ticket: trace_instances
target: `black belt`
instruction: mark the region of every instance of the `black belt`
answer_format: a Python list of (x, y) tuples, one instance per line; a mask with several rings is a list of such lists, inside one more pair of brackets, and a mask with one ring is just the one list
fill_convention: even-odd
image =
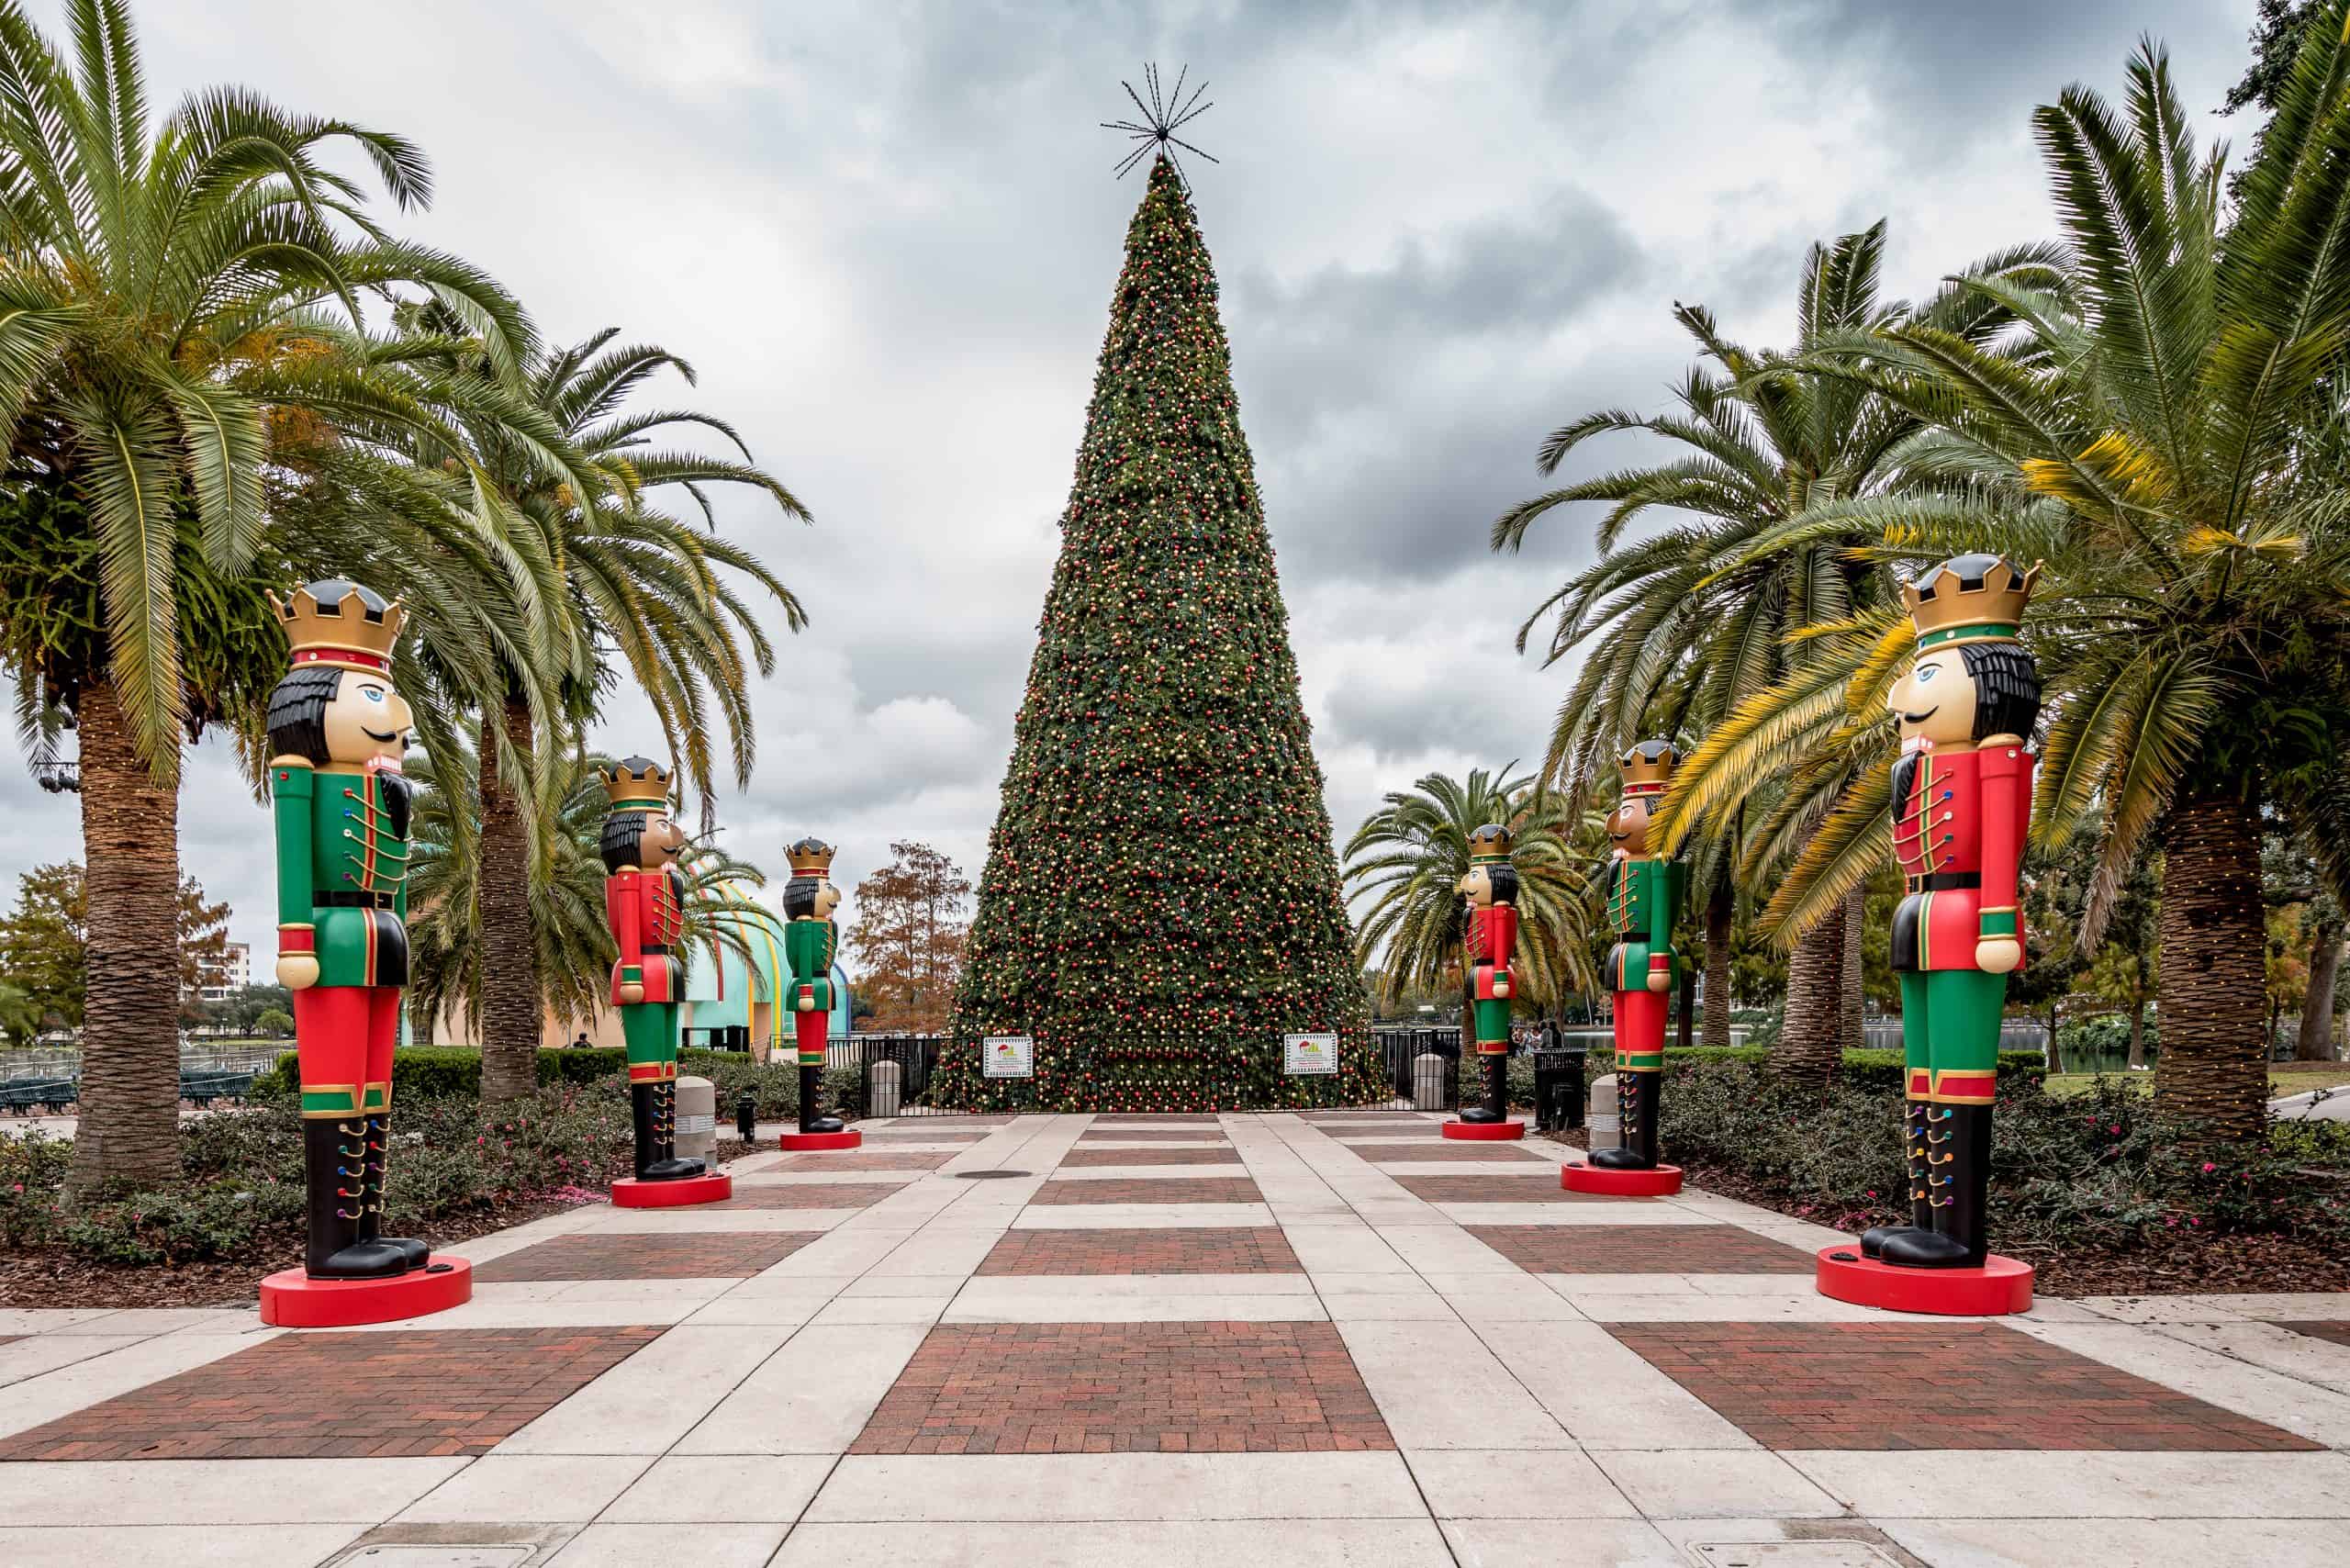
[(641, 944), (641, 953), (648, 955), (659, 955), (666, 956), (671, 951), (670, 947), (665, 944)]
[(320, 892), (315, 895), (315, 904), (323, 907), (353, 907), (388, 910), (394, 908), (396, 895), (389, 892), (372, 890), (357, 891), (342, 890)]
[(1912, 893), (1981, 888), (1981, 876), (1979, 872), (1938, 872), (1922, 875), (1910, 875), (1906, 879), (1908, 891)]

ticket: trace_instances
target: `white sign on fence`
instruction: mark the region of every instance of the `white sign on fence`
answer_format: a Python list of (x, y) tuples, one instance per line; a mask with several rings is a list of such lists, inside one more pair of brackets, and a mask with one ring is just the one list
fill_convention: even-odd
[(986, 1036), (983, 1042), (984, 1076), (990, 1078), (1029, 1078), (1034, 1076), (1034, 1045), (1032, 1036)]
[(1332, 1033), (1286, 1033), (1283, 1037), (1285, 1071), (1288, 1075), (1335, 1074), (1337, 1070), (1337, 1034)]

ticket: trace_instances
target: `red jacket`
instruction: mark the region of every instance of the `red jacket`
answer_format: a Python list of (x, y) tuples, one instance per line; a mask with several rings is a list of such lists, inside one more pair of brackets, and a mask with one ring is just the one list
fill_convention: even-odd
[(1915, 968), (1921, 969), (1973, 969), (1975, 943), (1984, 935), (2007, 934), (2008, 916), (2020, 946), (2024, 935), (2019, 892), (2020, 862), (2030, 823), (2034, 756), (2019, 745), (1988, 746), (1963, 752), (1936, 752), (1929, 744), (1896, 763), (1892, 839), (1908, 898), (1919, 947)]
[(681, 949), (683, 877), (674, 868), (655, 871), (625, 869), (608, 878), (605, 888), (609, 927), (620, 951), (613, 971), (611, 1002), (622, 1005), (621, 987), (632, 980), (643, 986), (643, 1003), (682, 1001), (683, 965)]
[[(1494, 980), (1508, 981), (1510, 978), (1509, 962), (1514, 951), (1517, 924), (1517, 913), (1512, 905), (1497, 903), (1472, 909), (1464, 937), (1464, 958), (1471, 967), (1475, 997), (1480, 1000), (1495, 1000)], [(1512, 992), (1505, 989), (1498, 994), (1506, 998)]]

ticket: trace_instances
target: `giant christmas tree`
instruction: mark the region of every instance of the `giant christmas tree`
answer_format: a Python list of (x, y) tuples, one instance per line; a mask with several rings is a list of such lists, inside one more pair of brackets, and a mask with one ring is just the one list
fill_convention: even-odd
[[(973, 1042), (987, 1035), (1026, 1034), (1035, 1038), (1035, 1103), (1065, 1109), (1201, 1110), (1260, 1105), (1358, 1103), (1382, 1096), (1318, 768), (1313, 756), (1270, 537), (1238, 411), (1211, 262), (1178, 170), (1160, 156), (1130, 227), (1069, 501), (981, 886), (942, 1098), (970, 1105), (1010, 1099), (1003, 1081), (980, 1079)], [(1283, 1076), (1284, 1033), (1337, 1031), (1340, 1070), (1334, 1077)]]

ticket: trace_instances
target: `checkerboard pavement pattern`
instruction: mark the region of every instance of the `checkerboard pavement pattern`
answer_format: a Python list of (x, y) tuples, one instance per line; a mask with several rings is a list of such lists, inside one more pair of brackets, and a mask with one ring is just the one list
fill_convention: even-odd
[(925, 1118), (868, 1124), (860, 1151), (740, 1158), (733, 1201), (687, 1211), (577, 1207), (455, 1249), (476, 1261), (476, 1300), (441, 1316), (335, 1334), (264, 1330), (250, 1311), (0, 1313), (0, 1562), (195, 1561), (341, 1567), (405, 1544), (493, 1542), (521, 1568), (584, 1568), (688, 1554), (723, 1566), (1259, 1560), (1310, 1568), (1723, 1564), (1704, 1543), (1829, 1544), (1926, 1568), (2333, 1564), (2350, 1521), (2350, 1297), (2260, 1295), (2053, 1301), (2003, 1321), (1906, 1319), (1819, 1298), (1809, 1260), (1836, 1233), (1698, 1191), (1662, 1200), (1589, 1199), (1557, 1189), (1558, 1147), (1447, 1145), (1428, 1114), (1360, 1111), (1297, 1115)]

